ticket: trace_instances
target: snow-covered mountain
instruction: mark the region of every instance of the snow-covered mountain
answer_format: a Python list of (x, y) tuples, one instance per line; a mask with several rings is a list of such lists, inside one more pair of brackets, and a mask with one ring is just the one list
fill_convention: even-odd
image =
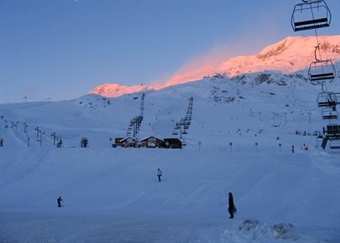
[(338, 63), (340, 59), (340, 35), (334, 36), (319, 36), (317, 40), (315, 36), (309, 37), (288, 37), (281, 41), (265, 48), (258, 55), (248, 56), (240, 56), (229, 59), (217, 65), (208, 64), (193, 70), (179, 72), (163, 84), (151, 85), (145, 85), (125, 86), (117, 84), (107, 84), (99, 85), (89, 92), (91, 94), (97, 94), (108, 97), (115, 97), (126, 94), (148, 90), (158, 90), (167, 87), (183, 83), (201, 80), (205, 77), (212, 77), (218, 74), (230, 78), (240, 75), (244, 76), (245, 74), (254, 73), (260, 73), (266, 71), (273, 71), (286, 75), (302, 71), (306, 77), (306, 70), (309, 66), (311, 62), (315, 60), (315, 47), (319, 44), (319, 49), (317, 52), (317, 58), (321, 60), (330, 60), (334, 63)]
[[(327, 243), (340, 242), (340, 151), (329, 147), (330, 142), (340, 146), (340, 141), (329, 141), (325, 150), (320, 147), (321, 140), (316, 137), (330, 121), (321, 119), (323, 108), (317, 107), (317, 97), (322, 91), (321, 86), (311, 84), (306, 76), (306, 70), (290, 73), (269, 70), (232, 76), (221, 72), (210, 74), (201, 80), (168, 86), (158, 90), (148, 89), (111, 98), (91, 93), (72, 100), (53, 102), (36, 102), (0, 104), (0, 139), (4, 140), (0, 151), (0, 242), (13, 243), (29, 242), (82, 243), (90, 242), (111, 243), (187, 242), (198, 243), (249, 243), (278, 242)], [(142, 115), (143, 119), (135, 136), (139, 141), (151, 136), (161, 139), (178, 138), (186, 145), (181, 149), (111, 147), (116, 138), (126, 138), (132, 120)], [(228, 208), (228, 192), (233, 192), (237, 211), (234, 219), (229, 219)], [(284, 50), (276, 46), (255, 57), (263, 62), (276, 59), (271, 50)], [(190, 112), (190, 125), (179, 133), (174, 133), (179, 122)], [(323, 87), (331, 91), (340, 93), (339, 79)], [(163, 171), (162, 182), (157, 181), (157, 167)], [(88, 147), (84, 148), (79, 145), (84, 137), (88, 139)], [(63, 197), (62, 207), (58, 209), (56, 198)], [(59, 147), (55, 144), (61, 139), (63, 144)], [(339, 119), (331, 121), (335, 124), (340, 124)]]

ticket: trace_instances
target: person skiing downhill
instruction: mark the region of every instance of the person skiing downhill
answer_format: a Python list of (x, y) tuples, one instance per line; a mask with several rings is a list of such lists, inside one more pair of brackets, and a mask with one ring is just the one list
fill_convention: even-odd
[(233, 199), (233, 196), (231, 192), (229, 192), (229, 204), (228, 211), (230, 215), (229, 219), (230, 217), (230, 219), (234, 218), (234, 211), (235, 207)]
[(157, 174), (157, 176), (160, 183), (161, 180), (162, 172), (158, 167)]
[(63, 201), (63, 200), (60, 195), (57, 199), (58, 207), (61, 207), (61, 201)]

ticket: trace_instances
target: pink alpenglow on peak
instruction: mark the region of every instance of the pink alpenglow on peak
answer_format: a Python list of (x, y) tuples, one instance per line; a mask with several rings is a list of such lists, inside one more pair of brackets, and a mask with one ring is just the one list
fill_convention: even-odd
[(142, 85), (129, 86), (125, 86), (118, 84), (109, 84), (107, 83), (96, 87), (88, 93), (91, 94), (97, 94), (108, 97), (116, 97), (121, 96), (125, 94), (128, 94), (142, 91), (146, 89), (146, 86)]
[(315, 47), (319, 45), (320, 52), (317, 53), (320, 60), (331, 60), (334, 62), (340, 61), (340, 35), (334, 36), (319, 36), (317, 42), (315, 36), (307, 37), (288, 37), (283, 40), (264, 48), (261, 52), (256, 55), (248, 56), (237, 56), (221, 62), (218, 64), (209, 64), (207, 61), (203, 64), (181, 69), (168, 80), (162, 84), (145, 85), (125, 86), (117, 84), (107, 84), (99, 85), (89, 92), (91, 94), (97, 94), (108, 97), (116, 97), (127, 94), (149, 90), (159, 90), (167, 87), (185, 83), (198, 81), (208, 77), (212, 77), (218, 73), (231, 78), (238, 75), (248, 73), (253, 73), (265, 71), (275, 71), (287, 74), (296, 72), (302, 70), (308, 69), (310, 63), (315, 60)]

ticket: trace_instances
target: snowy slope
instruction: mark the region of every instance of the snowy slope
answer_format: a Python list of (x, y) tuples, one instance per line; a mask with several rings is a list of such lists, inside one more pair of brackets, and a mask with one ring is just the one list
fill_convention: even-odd
[[(272, 73), (272, 80), (283, 80), (287, 85), (282, 86), (275, 83), (256, 83), (257, 76), (249, 76), (231, 81), (227, 78), (208, 78), (199, 82), (187, 83), (182, 85), (169, 87), (160, 91), (147, 91), (144, 106), (144, 118), (141, 131), (138, 135), (139, 139), (152, 135), (162, 138), (171, 137), (176, 123), (187, 114), (188, 98), (194, 97), (193, 119), (189, 132), (184, 138), (193, 146), (197, 145), (197, 140), (209, 140), (206, 146), (218, 146), (230, 136), (243, 142), (248, 142), (238, 135), (239, 129), (245, 136), (246, 130), (253, 136), (262, 129), (272, 137), (276, 137), (282, 132), (293, 134), (297, 130), (320, 131), (328, 121), (321, 121), (321, 111), (316, 105), (317, 96), (321, 91), (321, 87), (317, 85), (311, 85), (307, 80)], [(18, 124), (16, 129), (1, 130), (12, 135), (5, 140), (9, 147), (13, 143), (7, 140), (12, 139), (19, 140), (23, 143), (27, 143), (27, 135), (23, 133), (25, 121), (28, 126), (28, 131), (32, 146), (41, 146), (34, 142), (37, 137), (36, 127), (43, 131), (42, 142), (48, 146), (54, 145), (50, 134), (54, 133), (62, 137), (65, 147), (71, 147), (78, 146), (83, 135), (89, 138), (91, 147), (97, 147), (110, 146), (109, 138), (125, 137), (130, 119), (139, 114), (141, 93), (137, 93), (113, 99), (106, 98), (96, 95), (87, 95), (71, 101), (11, 104), (2, 105), (2, 114), (1, 125), (10, 127), (14, 124)], [(328, 85), (329, 90), (339, 91), (338, 81)], [(91, 143), (92, 138), (97, 140)]]
[[(275, 77), (283, 78), (287, 85), (280, 85), (270, 82), (256, 83), (257, 73), (245, 83), (237, 78), (232, 80), (222, 76), (165, 88), (159, 91), (145, 91), (144, 117), (138, 139), (153, 135), (161, 138), (175, 137), (172, 133), (176, 122), (185, 116), (188, 106), (188, 98), (194, 97), (192, 123), (182, 139), (187, 145), (181, 150), (172, 149), (112, 148), (110, 138), (125, 136), (131, 118), (140, 114), (141, 92), (116, 98), (107, 98), (96, 95), (88, 95), (69, 101), (8, 104), (1, 104), (0, 124), (4, 147), (0, 149), (1, 167), (0, 214), (0, 242), (184, 242), (340, 242), (340, 153), (320, 148), (313, 131), (320, 131), (329, 122), (321, 120), (320, 111), (316, 104), (316, 98), (321, 88), (296, 77), (276, 76), (283, 74), (270, 73)], [(227, 209), (229, 191), (233, 192), (238, 211), (234, 219), (230, 221)], [(53, 133), (62, 138), (63, 146), (57, 149), (53, 144)], [(85, 136), (89, 139), (89, 148), (80, 148), (80, 139)], [(156, 169), (161, 168), (163, 172), (163, 182), (157, 182)], [(333, 82), (328, 88), (339, 93), (339, 82)], [(56, 199), (60, 195), (63, 199), (63, 208), (56, 208)], [(306, 137), (295, 132), (306, 132)], [(290, 151), (293, 144), (296, 152)]]
[[(77, 149), (45, 149), (35, 150), (25, 149), (18, 155), (13, 156), (15, 149), (2, 150), (2, 170), (7, 173), (2, 175), (1, 206), (1, 242), (249, 242), (295, 241), (300, 242), (337, 242), (339, 238), (339, 165), (334, 156), (325, 154), (299, 152), (295, 154), (275, 151), (259, 152), (199, 151), (190, 151), (131, 149)], [(229, 220), (227, 210), (227, 191), (233, 191), (238, 211), (235, 220)], [(155, 172), (158, 167), (162, 168), (164, 174), (162, 183), (157, 182)], [(60, 209), (56, 208), (56, 198), (60, 194), (64, 199), (64, 208)], [(288, 228), (281, 232), (280, 227)]]

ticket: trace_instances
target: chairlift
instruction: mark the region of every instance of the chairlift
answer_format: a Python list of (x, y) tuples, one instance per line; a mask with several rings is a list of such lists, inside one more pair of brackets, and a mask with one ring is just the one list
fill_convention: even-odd
[(174, 130), (172, 134), (174, 135), (178, 135), (178, 131), (176, 130)]
[(336, 107), (327, 107), (322, 110), (322, 118), (326, 120), (329, 120), (338, 119), (338, 113), (336, 109), (334, 108)]
[(331, 60), (322, 60), (320, 57), (319, 59), (317, 53), (318, 49), (320, 52), (320, 47), (318, 44), (315, 48), (314, 53), (315, 59), (316, 60), (311, 63), (308, 71), (308, 75), (311, 82), (322, 83), (327, 80), (332, 81), (333, 81), (336, 75), (336, 70)]
[(295, 5), (292, 15), (291, 20), (291, 24), (294, 31), (301, 31), (305, 30), (321, 28), (325, 27), (329, 27), (331, 22), (331, 13), (325, 1), (321, 0), (303, 0), (303, 2)]
[(340, 139), (329, 139), (329, 148), (332, 149), (340, 149)]
[(336, 138), (340, 139), (340, 125), (338, 124), (328, 124), (326, 128), (327, 129), (323, 128), (323, 133), (327, 136), (325, 137), (332, 138)]
[(189, 133), (188, 132), (185, 128), (182, 133), (185, 134)]
[(313, 61), (310, 65), (308, 72), (308, 75), (311, 82), (319, 84), (320, 83), (327, 81), (333, 81), (335, 78), (335, 73), (336, 71), (334, 66), (331, 60), (316, 60), (318, 61)]
[(331, 92), (322, 92), (318, 94), (317, 103), (318, 103), (318, 107), (332, 107), (336, 106), (337, 102), (335, 93)]

